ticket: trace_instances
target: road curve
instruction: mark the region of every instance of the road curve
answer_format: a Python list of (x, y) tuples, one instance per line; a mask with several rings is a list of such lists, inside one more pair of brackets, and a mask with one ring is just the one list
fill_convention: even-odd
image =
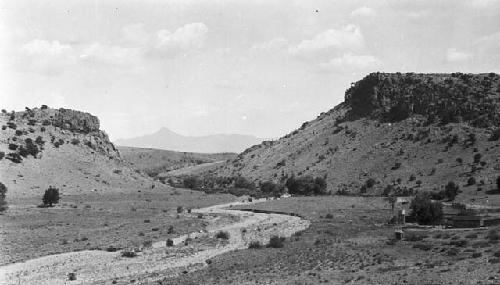
[[(174, 238), (174, 247), (166, 247), (166, 241), (156, 241), (151, 248), (140, 253), (137, 257), (131, 258), (122, 257), (120, 252), (110, 252), (95, 250), (72, 252), (47, 256), (0, 267), (0, 284), (45, 284), (49, 285), (64, 284), (109, 284), (113, 281), (123, 281), (136, 280), (136, 284), (146, 283), (170, 276), (174, 276), (184, 271), (196, 270), (206, 266), (206, 260), (230, 251), (247, 248), (249, 242), (254, 241), (267, 242), (272, 235), (288, 237), (294, 233), (305, 229), (310, 225), (309, 221), (293, 216), (277, 214), (255, 213), (229, 209), (233, 205), (241, 205), (250, 203), (234, 202), (193, 210), (193, 212), (214, 215), (232, 215), (238, 218), (236, 222), (220, 224), (214, 221), (209, 224), (206, 231), (184, 235)], [(220, 230), (229, 232), (229, 241), (223, 245), (209, 246), (194, 242), (189, 245), (184, 245), (184, 241), (188, 238), (196, 240), (213, 237)], [(69, 281), (68, 274), (74, 272), (77, 280)]]

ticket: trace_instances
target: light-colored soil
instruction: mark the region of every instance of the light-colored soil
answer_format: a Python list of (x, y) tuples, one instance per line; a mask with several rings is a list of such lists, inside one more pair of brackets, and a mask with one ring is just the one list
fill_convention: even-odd
[[(240, 203), (232, 203), (193, 210), (193, 213), (207, 216), (209, 224), (204, 232), (181, 236), (175, 240), (176, 246), (167, 248), (162, 242), (157, 242), (151, 247), (139, 253), (137, 257), (132, 258), (122, 257), (120, 252), (90, 251), (71, 252), (62, 254), (52, 255), (0, 267), (0, 284), (100, 284), (133, 280), (144, 282), (150, 282), (168, 276), (175, 276), (182, 272), (201, 268), (206, 265), (205, 261), (216, 256), (233, 250), (246, 248), (251, 241), (267, 242), (272, 235), (289, 236), (308, 227), (309, 222), (300, 218), (274, 214), (261, 214), (231, 210), (226, 207)], [(219, 241), (214, 244), (214, 235), (219, 231), (225, 231), (229, 233), (229, 239)], [(218, 222), (221, 218), (229, 215), (235, 217), (237, 221), (227, 222)], [(77, 280), (68, 282), (68, 273), (76, 273)], [(188, 239), (187, 245), (183, 242)]]

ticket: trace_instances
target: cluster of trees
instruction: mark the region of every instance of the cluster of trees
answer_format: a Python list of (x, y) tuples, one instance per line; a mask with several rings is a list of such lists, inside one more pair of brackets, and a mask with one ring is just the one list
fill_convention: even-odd
[(436, 202), (432, 201), (430, 196), (427, 192), (423, 192), (417, 194), (415, 198), (412, 201), (410, 205), (411, 212), (411, 216), (416, 222), (420, 224), (424, 224), (428, 225), (437, 223), (441, 221), (443, 217), (443, 207), (441, 202)]
[(202, 177), (192, 176), (188, 176), (183, 179), (182, 186), (192, 189), (205, 191), (206, 193), (219, 192), (230, 193), (238, 196), (245, 195), (251, 195), (257, 197), (278, 197), (286, 192), (287, 187), (289, 194), (300, 195), (321, 195), (326, 194), (327, 185), (325, 180), (320, 177), (313, 178), (312, 176), (306, 176), (298, 178), (292, 177), (287, 179), (285, 183), (276, 183), (272, 181), (266, 181), (256, 185), (251, 181), (246, 178), (241, 176), (231, 177), (222, 177), (208, 176)]
[(287, 180), (285, 184), (290, 194), (299, 195), (322, 195), (326, 194), (326, 190), (327, 186), (325, 179), (318, 177), (314, 178), (311, 176), (306, 176), (298, 178), (291, 177)]

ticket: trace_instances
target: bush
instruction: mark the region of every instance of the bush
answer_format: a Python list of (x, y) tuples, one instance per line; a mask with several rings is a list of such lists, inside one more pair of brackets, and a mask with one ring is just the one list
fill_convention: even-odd
[(475, 178), (473, 177), (469, 177), (467, 181), (467, 185), (470, 186), (475, 184), (476, 182)]
[(458, 184), (457, 186), (453, 181), (451, 181), (445, 186), (444, 195), (449, 201), (453, 201), (458, 194), (459, 188)]
[(52, 186), (48, 186), (50, 187), (46, 190), (42, 199), (43, 204), (46, 206), (52, 207), (53, 205), (59, 203), (60, 198), (59, 193), (59, 189)]
[(262, 246), (260, 242), (258, 241), (252, 241), (251, 243), (250, 241), (248, 248), (251, 249), (258, 249), (262, 248)]
[(69, 281), (73, 281), (76, 280), (76, 273), (72, 272), (70, 273), (68, 273), (68, 279)]
[(80, 144), (80, 140), (76, 138), (73, 138), (71, 141), (71, 142), (73, 145), (77, 145)]
[(177, 213), (182, 213), (184, 210), (185, 209), (181, 206), (178, 206), (177, 209)]
[(0, 152), (0, 160), (2, 160), (5, 156), (5, 152), (1, 151)]
[(174, 245), (173, 240), (171, 239), (167, 239), (166, 242), (166, 246), (170, 247)]
[(137, 256), (137, 253), (134, 251), (130, 251), (126, 250), (128, 251), (123, 251), (121, 255), (123, 257), (132, 258)]
[(275, 235), (271, 237), (267, 246), (267, 247), (272, 248), (282, 248), (284, 245), (285, 238), (281, 237)]
[(500, 239), (500, 235), (496, 229), (491, 229), (486, 236), (486, 240), (487, 239), (490, 241), (499, 241)]
[(376, 184), (376, 180), (372, 178), (369, 178), (365, 183), (365, 184), (367, 188), (371, 188)]
[(411, 216), (420, 224), (433, 224), (440, 221), (443, 217), (442, 203), (438, 202), (432, 202), (432, 201), (427, 193), (419, 193), (412, 201), (410, 205), (410, 209), (412, 210)]
[(8, 153), (6, 157), (6, 159), (10, 160), (15, 163), (20, 163), (22, 162), (22, 158), (20, 154), (18, 153)]
[(286, 186), (288, 189), (290, 194), (303, 195), (321, 195), (326, 194), (326, 182), (322, 177), (317, 177), (313, 179), (311, 175), (295, 179), (294, 177), (289, 178), (286, 182)]
[(496, 141), (500, 139), (500, 128), (499, 128), (495, 130), (494, 130), (492, 134), (489, 139), (491, 141)]
[(473, 157), (474, 163), (477, 163), (475, 164), (479, 163), (482, 157), (483, 156), (479, 153), (475, 154)]
[(215, 237), (219, 239), (223, 239), (228, 240), (230, 235), (229, 234), (228, 232), (224, 231), (220, 231), (216, 233)]
[(500, 176), (498, 176), (496, 180), (497, 190), (500, 191)]
[(1, 181), (0, 183), (0, 212), (2, 212), (6, 210), (7, 208), (7, 204), (5, 200), (6, 196), (7, 188)]
[(8, 149), (11, 150), (17, 150), (18, 146), (18, 145), (10, 143), (9, 142)]

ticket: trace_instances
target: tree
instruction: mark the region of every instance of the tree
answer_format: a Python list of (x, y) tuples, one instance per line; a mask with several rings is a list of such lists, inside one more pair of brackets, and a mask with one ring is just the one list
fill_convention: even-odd
[(6, 203), (7, 204), (5, 200), (6, 196), (7, 188), (4, 184), (0, 182), (0, 212), (6, 211), (7, 207)]
[(52, 207), (53, 205), (58, 203), (60, 199), (59, 193), (59, 189), (52, 186), (48, 186), (50, 187), (46, 190), (42, 199), (44, 205), (47, 206)]
[(296, 178), (292, 177), (286, 180), (286, 186), (288, 189), (290, 194), (303, 195), (321, 195), (326, 193), (326, 186), (327, 186), (326, 182), (323, 178), (319, 177), (314, 178), (311, 176), (303, 176), (305, 177)]
[(255, 187), (255, 185), (250, 181), (243, 177), (239, 176), (235, 179), (234, 183), (234, 187), (237, 188), (241, 188), (253, 190)]
[(264, 181), (260, 186), (260, 190), (265, 194), (269, 194), (273, 196), (278, 197), (284, 192), (284, 188), (282, 184), (278, 184), (274, 183), (271, 181)]
[(427, 193), (423, 192), (418, 194), (412, 201), (410, 205), (410, 209), (412, 210), (411, 216), (420, 224), (432, 224), (437, 222), (441, 220), (443, 216), (442, 203), (438, 202), (433, 202)]
[(444, 195), (449, 201), (453, 201), (458, 194), (459, 188), (458, 184), (457, 186), (453, 181), (451, 181), (445, 186)]
[(196, 189), (199, 185), (199, 181), (197, 177), (195, 176), (191, 176), (184, 178), (183, 182), (184, 186), (184, 187), (192, 189)]

